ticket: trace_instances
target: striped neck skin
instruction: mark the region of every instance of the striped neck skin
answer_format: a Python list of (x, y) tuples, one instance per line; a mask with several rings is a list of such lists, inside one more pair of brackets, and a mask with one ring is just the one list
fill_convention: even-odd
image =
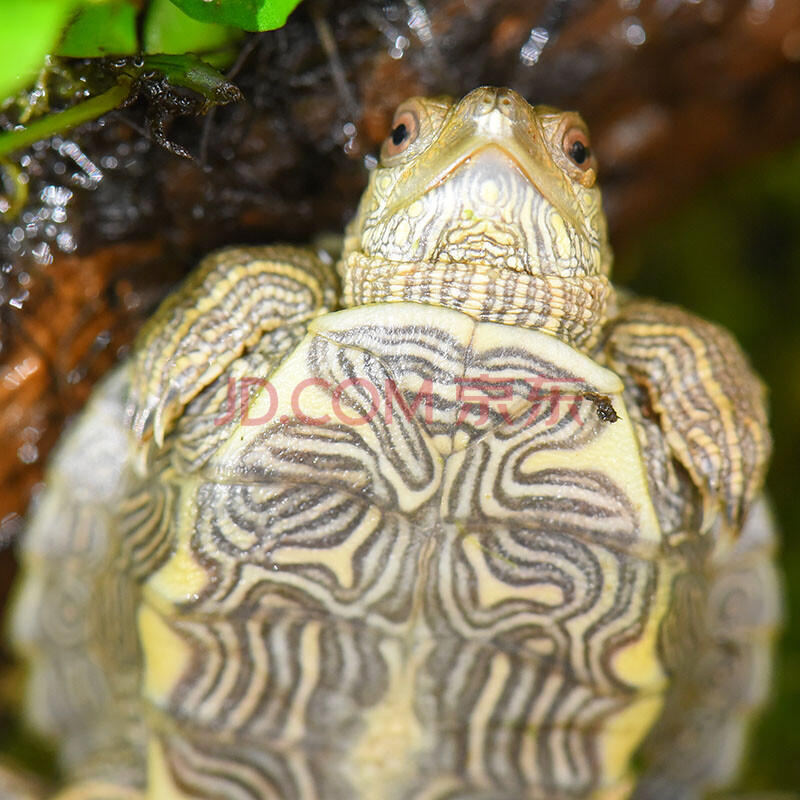
[(458, 262), (430, 263), (399, 262), (357, 252), (349, 252), (338, 265), (342, 281), (342, 304), (348, 307), (374, 303), (415, 302), (455, 309), (480, 320), (537, 329), (549, 333), (586, 352), (591, 351), (607, 318), (609, 307), (614, 305), (613, 287), (605, 275), (580, 276), (534, 275), (506, 268)]

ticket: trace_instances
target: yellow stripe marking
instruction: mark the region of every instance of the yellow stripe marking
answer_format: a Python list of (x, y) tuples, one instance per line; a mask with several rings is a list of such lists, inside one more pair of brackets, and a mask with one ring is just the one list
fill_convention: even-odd
[(475, 534), (470, 534), (464, 538), (462, 547), (466, 558), (477, 575), (475, 583), (481, 607), (486, 608), (508, 600), (520, 600), (531, 601), (555, 607), (563, 604), (565, 598), (561, 587), (552, 583), (539, 583), (523, 585), (515, 585), (506, 583), (492, 573), (483, 554), (485, 549)]
[(312, 693), (316, 687), (319, 678), (320, 652), (319, 639), (322, 625), (314, 620), (306, 624), (302, 632), (299, 646), (297, 667), (299, 671), (297, 685), (291, 709), (288, 715), (285, 730), (285, 742), (298, 742), (303, 736), (307, 727), (307, 705)]
[(279, 566), (288, 565), (318, 564), (326, 567), (332, 571), (341, 587), (352, 588), (355, 578), (353, 564), (356, 552), (376, 530), (382, 518), (378, 509), (371, 506), (357, 527), (336, 547), (279, 547), (272, 553), (271, 560)]
[(181, 494), (178, 520), (174, 537), (174, 550), (168, 561), (148, 579), (145, 585), (145, 591), (148, 598), (156, 606), (163, 609), (166, 604), (175, 604), (195, 600), (209, 583), (209, 577), (205, 570), (194, 558), (191, 543), (197, 512), (196, 482), (183, 484), (180, 489)]
[(180, 791), (173, 781), (166, 759), (161, 741), (156, 736), (150, 736), (148, 741), (147, 756), (147, 796), (148, 800), (191, 800), (190, 796)]
[(158, 613), (148, 605), (143, 604), (138, 611), (138, 629), (144, 657), (144, 696), (156, 705), (163, 706), (167, 704), (172, 693), (190, 665), (192, 653), (186, 641), (178, 635)]
[(504, 653), (498, 653), (491, 660), (489, 674), (484, 684), (481, 694), (470, 715), (467, 748), (467, 763), (470, 774), (478, 785), (490, 783), (490, 778), (486, 770), (485, 755), (485, 747), (487, 736), (487, 727), (492, 714), (502, 694), (511, 671), (510, 661)]

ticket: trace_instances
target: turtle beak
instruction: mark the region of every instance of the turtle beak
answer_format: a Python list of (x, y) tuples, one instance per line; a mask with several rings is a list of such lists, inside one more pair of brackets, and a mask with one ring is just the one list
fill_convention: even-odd
[(578, 232), (586, 234), (584, 220), (575, 210), (574, 188), (562, 169), (554, 162), (540, 122), (530, 105), (515, 91), (503, 88), (483, 87), (471, 92), (452, 108), (436, 140), (400, 173), (386, 215), (393, 216), (416, 200), (442, 184), (466, 166), (475, 165), (490, 153), (501, 152), (505, 159), (492, 159), (494, 166), (518, 171)]

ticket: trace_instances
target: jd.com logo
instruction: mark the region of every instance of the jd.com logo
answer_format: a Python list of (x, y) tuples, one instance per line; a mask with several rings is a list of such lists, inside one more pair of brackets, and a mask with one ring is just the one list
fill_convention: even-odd
[[(458, 409), (456, 425), (468, 424), (479, 427), (498, 417), (509, 424), (527, 427), (538, 423), (550, 426), (568, 421), (567, 416), (579, 425), (584, 425), (586, 408), (595, 408), (597, 418), (612, 423), (618, 418), (608, 397), (591, 392), (578, 391), (574, 383), (560, 385), (546, 376), (528, 377), (518, 379), (492, 378), (483, 374), (475, 378), (455, 378), (455, 402)], [(323, 426), (331, 422), (331, 414), (312, 415), (302, 410), (302, 394), (315, 386), (329, 395), (332, 414), (340, 422), (350, 426), (366, 425), (380, 414), (385, 424), (391, 424), (397, 412), (409, 420), (420, 412), (426, 423), (433, 422), (434, 396), (448, 396), (446, 392), (435, 393), (433, 382), (429, 379), (423, 381), (410, 404), (393, 380), (387, 379), (381, 388), (367, 378), (348, 378), (335, 385), (323, 378), (311, 377), (298, 382), (291, 391), (289, 402), (293, 417), (304, 424)], [(226, 413), (214, 420), (215, 425), (237, 423), (246, 426), (264, 425), (273, 421), (281, 405), (276, 387), (266, 379), (258, 377), (229, 378)], [(268, 409), (258, 416), (250, 416), (251, 393), (259, 391), (259, 411), (264, 401), (264, 392), (269, 401)], [(290, 421), (288, 414), (281, 414), (280, 422)], [(522, 394), (519, 387), (526, 387)]]

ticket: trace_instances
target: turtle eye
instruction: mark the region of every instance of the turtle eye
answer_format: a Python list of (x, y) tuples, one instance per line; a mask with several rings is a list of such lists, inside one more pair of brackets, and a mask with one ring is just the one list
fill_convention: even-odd
[(565, 132), (562, 142), (562, 147), (564, 152), (570, 160), (582, 170), (586, 171), (590, 169), (594, 164), (588, 137), (585, 131), (580, 128), (572, 127)]
[(401, 154), (416, 140), (419, 130), (419, 118), (415, 112), (407, 108), (399, 109), (394, 118), (391, 131), (383, 145), (382, 156), (388, 158)]

